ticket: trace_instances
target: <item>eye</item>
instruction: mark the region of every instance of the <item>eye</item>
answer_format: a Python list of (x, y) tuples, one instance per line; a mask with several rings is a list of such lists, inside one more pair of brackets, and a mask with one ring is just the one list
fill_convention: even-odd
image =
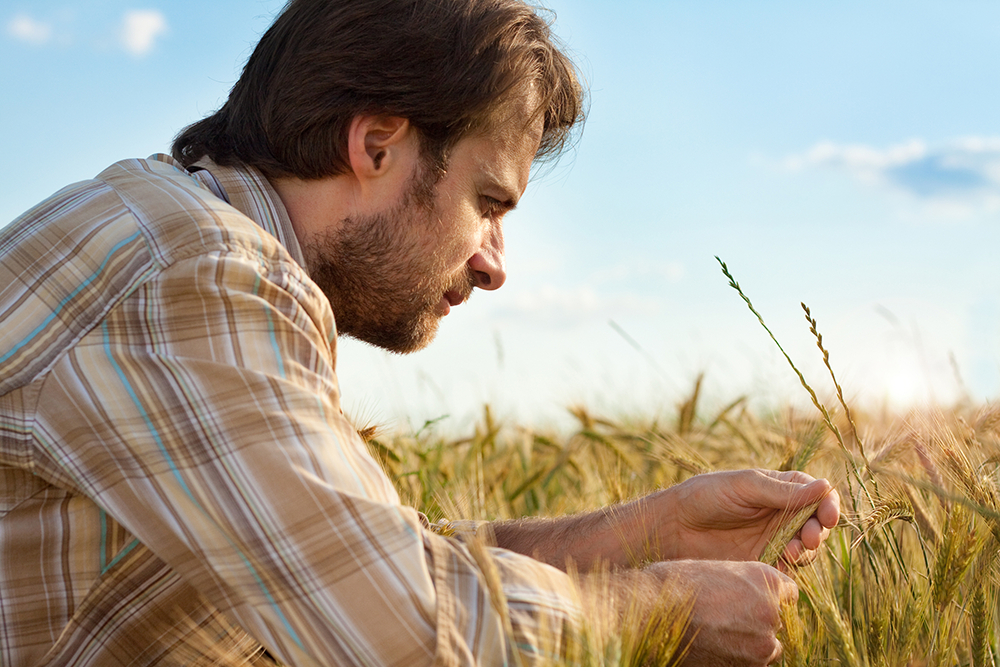
[(495, 198), (484, 195), (481, 198), (481, 206), (484, 217), (496, 218), (500, 217), (506, 212), (509, 207), (504, 203)]
[(481, 198), (481, 207), (484, 215), (492, 217), (500, 210), (502, 205), (500, 201), (490, 196), (483, 195)]

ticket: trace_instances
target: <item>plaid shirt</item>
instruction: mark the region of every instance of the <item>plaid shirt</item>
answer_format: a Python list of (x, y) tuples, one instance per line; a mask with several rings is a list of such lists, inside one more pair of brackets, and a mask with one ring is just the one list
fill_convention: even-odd
[[(481, 550), (431, 532), (419, 512), (402, 505), (391, 483), (342, 414), (335, 369), (336, 331), (330, 304), (307, 275), (285, 209), (260, 172), (205, 164), (188, 172), (166, 155), (115, 163), (93, 180), (68, 186), (0, 232), (0, 665), (246, 664), (263, 644), (273, 656), (290, 665), (504, 664), (513, 645), (530, 658), (541, 633), (577, 618), (579, 607), (567, 576), (529, 558), (494, 548), (484, 562)], [(511, 609), (508, 633), (488, 590), (496, 580)]]

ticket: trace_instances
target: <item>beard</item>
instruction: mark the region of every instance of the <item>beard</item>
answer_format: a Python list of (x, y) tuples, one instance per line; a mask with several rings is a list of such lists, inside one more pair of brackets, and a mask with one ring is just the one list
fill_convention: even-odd
[(425, 169), (418, 169), (406, 194), (398, 204), (385, 211), (344, 219), (339, 230), (314, 237), (303, 248), (310, 275), (330, 301), (339, 333), (397, 353), (409, 353), (423, 348), (435, 338), (441, 316), (441, 301), (446, 292), (456, 292), (465, 302), (471, 295), (476, 279), (468, 265), (458, 272), (448, 270), (445, 262), (447, 239), (435, 238), (434, 179)]

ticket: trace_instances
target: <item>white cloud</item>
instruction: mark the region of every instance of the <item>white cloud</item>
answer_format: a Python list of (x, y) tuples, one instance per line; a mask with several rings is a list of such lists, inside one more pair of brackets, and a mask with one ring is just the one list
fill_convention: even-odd
[(52, 35), (52, 25), (36, 20), (25, 14), (19, 14), (9, 21), (7, 28), (8, 34), (22, 41), (34, 44), (40, 45), (49, 41)]
[(143, 56), (147, 54), (153, 49), (157, 38), (167, 31), (168, 25), (165, 17), (159, 10), (128, 10), (124, 16), (121, 37), (123, 45), (128, 52), (136, 56)]
[(842, 169), (866, 183), (890, 187), (921, 200), (933, 203), (939, 207), (957, 209), (970, 206), (985, 206), (991, 209), (1000, 204), (1000, 137), (965, 137), (933, 147), (918, 139), (885, 148), (878, 148), (857, 144), (852, 145), (821, 142), (803, 154), (787, 157), (784, 163), (787, 168), (797, 170), (818, 167), (830, 167)]
[(857, 173), (864, 173), (872, 171), (880, 171), (921, 159), (927, 154), (927, 148), (921, 140), (912, 140), (908, 142), (881, 150), (860, 144), (850, 145), (839, 145), (832, 142), (820, 142), (804, 154), (787, 158), (786, 166), (792, 169), (801, 169), (812, 166), (823, 165), (832, 165), (846, 168)]

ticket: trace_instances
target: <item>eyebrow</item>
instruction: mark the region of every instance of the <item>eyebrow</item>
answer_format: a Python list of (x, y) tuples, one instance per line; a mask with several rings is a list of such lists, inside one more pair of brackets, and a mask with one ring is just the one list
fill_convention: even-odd
[[(494, 197), (503, 209), (505, 213), (512, 211), (517, 208), (518, 202), (518, 197), (514, 194), (514, 190), (510, 188), (498, 179), (491, 175), (486, 176), (486, 190), (494, 190), (502, 197)], [(489, 195), (489, 193), (483, 193)]]

